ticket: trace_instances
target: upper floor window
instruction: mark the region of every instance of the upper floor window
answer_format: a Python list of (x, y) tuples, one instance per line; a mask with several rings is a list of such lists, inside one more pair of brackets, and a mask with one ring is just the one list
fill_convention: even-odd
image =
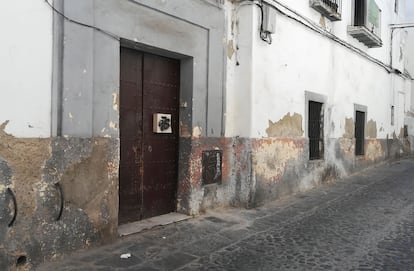
[(342, 6), (342, 0), (310, 0), (310, 6), (325, 16), (332, 21), (336, 21), (341, 20)]
[(350, 26), (348, 26), (348, 33), (352, 36), (360, 41), (370, 48), (375, 47), (382, 47), (382, 42), (380, 37), (381, 27), (381, 10), (378, 6), (375, 0), (354, 0), (353, 11), (353, 24)]

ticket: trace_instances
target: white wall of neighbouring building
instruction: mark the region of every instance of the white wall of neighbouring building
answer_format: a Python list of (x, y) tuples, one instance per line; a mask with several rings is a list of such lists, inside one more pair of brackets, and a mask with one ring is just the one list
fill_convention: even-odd
[(0, 5), (0, 31), (1, 35), (0, 50), (0, 124), (9, 121), (5, 131), (17, 137), (49, 137), (51, 128), (51, 95), (52, 73), (52, 33), (53, 21), (51, 9), (42, 1), (26, 0), (18, 1), (3, 1)]
[[(346, 119), (354, 118), (354, 104), (367, 106), (367, 121), (375, 121), (377, 130), (376, 138), (383, 139), (399, 134), (404, 124), (404, 114), (410, 106), (411, 81), (401, 76), (391, 74), (384, 67), (326, 37), (279, 13), (276, 13), (276, 28), (271, 46), (259, 38), (260, 10), (254, 5), (248, 5), (233, 9), (233, 30), (238, 33), (229, 37), (236, 46), (236, 55), (230, 60), (228, 79), (234, 83), (228, 82), (226, 136), (244, 136), (256, 138), (268, 137), (266, 130), (269, 126), (269, 121), (276, 122), (280, 120), (287, 114), (293, 115), (295, 113), (302, 115), (302, 130), (306, 128), (305, 91), (321, 94), (326, 97), (325, 126), (325, 138), (339, 138), (344, 135)], [(342, 20), (335, 22), (331, 22), (309, 6), (309, 1), (278, 1), (284, 4), (359, 50), (380, 61), (386, 66), (390, 64), (390, 31), (389, 24), (402, 22), (403, 14), (394, 11), (393, 1), (378, 0), (377, 4), (382, 11), (381, 37), (383, 44), (381, 48), (369, 48), (347, 33), (347, 26), (352, 24), (352, 13), (351, 1), (343, 1)], [(395, 123), (391, 125), (391, 105), (395, 108)], [(298, 17), (275, 3), (280, 9), (297, 18)], [(398, 100), (405, 96), (405, 104)], [(400, 42), (397, 34), (395, 45)], [(242, 28), (248, 25), (252, 28)], [(304, 130), (303, 137), (307, 136)]]
[[(406, 60), (405, 67), (412, 77), (413, 75), (414, 77), (414, 28), (407, 30), (407, 40), (405, 46), (407, 54)], [(414, 18), (412, 21), (413, 21), (414, 24)]]
[[(406, 60), (405, 67), (412, 77), (414, 77), (414, 28), (408, 28), (406, 29), (407, 35), (407, 40), (405, 44), (406, 48)], [(414, 1), (410, 0), (406, 0), (404, 8), (405, 8), (405, 19), (404, 23), (407, 23), (414, 24)]]

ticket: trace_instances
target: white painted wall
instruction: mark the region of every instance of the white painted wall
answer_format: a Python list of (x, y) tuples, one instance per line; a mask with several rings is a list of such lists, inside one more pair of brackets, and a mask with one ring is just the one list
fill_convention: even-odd
[[(405, 45), (406, 57), (406, 62), (405, 67), (413, 78), (414, 76), (414, 28), (408, 28), (407, 31), (407, 40)], [(410, 0), (405, 0), (405, 18), (404, 22), (407, 23), (414, 23), (414, 1)]]
[(2, 36), (0, 46), (0, 124), (9, 121), (5, 131), (17, 137), (50, 137), (51, 107), (52, 41), (52, 13), (50, 9), (43, 1), (25, 0), (18, 1), (3, 1), (0, 5), (0, 32)]
[[(252, 25), (256, 31), (245, 31), (241, 27), (238, 37), (240, 45), (252, 40), (251, 48), (240, 48), (239, 55), (252, 58), (252, 71), (247, 67), (250, 61), (240, 62), (239, 73), (234, 73), (234, 78), (228, 79), (244, 83), (237, 85), (237, 89), (229, 89), (227, 100), (229, 105), (227, 112), (227, 136), (267, 137), (268, 121), (276, 122), (288, 113), (299, 113), (303, 118), (303, 131), (305, 127), (305, 91), (310, 91), (327, 96), (325, 126), (325, 137), (330, 138), (342, 137), (345, 131), (345, 118), (354, 118), (354, 103), (368, 106), (367, 120), (373, 119), (377, 124), (377, 138), (386, 138), (394, 133), (398, 135), (403, 124), (404, 116), (397, 116), (396, 125), (391, 126), (391, 105), (395, 105), (395, 113), (404, 112), (398, 109), (402, 106), (398, 101), (398, 92), (406, 93), (412, 86), (399, 76), (391, 76), (385, 69), (350, 50), (284, 16), (277, 13), (276, 32), (273, 36), (273, 44), (269, 45), (260, 40), (258, 32), (259, 10), (256, 6), (243, 7), (253, 12), (253, 20), (248, 16), (238, 16), (239, 25)], [(323, 25), (337, 36), (383, 62), (388, 64), (390, 60), (390, 31), (387, 24), (399, 22), (401, 15), (394, 13), (393, 1), (381, 0), (377, 2), (382, 10), (382, 47), (369, 49), (347, 33), (347, 26), (351, 24), (351, 1), (343, 1), (343, 20), (331, 23), (328, 19), (323, 19), (319, 13), (309, 7), (309, 0), (296, 1), (279, 0), (318, 24)], [(237, 117), (240, 111), (234, 104), (237, 93), (252, 93), (244, 97), (252, 99), (250, 125), (243, 125)], [(245, 111), (240, 114), (246, 115)]]
[[(254, 75), (252, 53), (253, 36), (256, 34), (256, 28), (252, 25), (253, 17), (253, 10), (250, 5), (245, 5), (235, 8), (227, 1), (226, 6), (228, 13), (228, 39), (227, 43), (228, 51), (227, 57), (226, 104), (226, 135), (233, 136), (249, 137), (250, 135), (252, 120), (252, 95), (253, 83), (252, 76)], [(232, 14), (234, 20), (230, 19)]]
[[(412, 77), (414, 77), (414, 29), (409, 29), (411, 30), (407, 30), (407, 39), (405, 45), (406, 56), (406, 60), (405, 67)], [(413, 22), (414, 24), (414, 20), (413, 18)]]
[[(407, 39), (405, 45), (405, 68), (413, 78), (414, 76), (414, 28), (407, 29)], [(411, 104), (408, 109), (411, 114), (407, 114), (405, 122), (408, 126), (408, 131), (409, 135), (414, 135), (414, 119), (412, 114), (414, 111), (414, 81), (411, 81), (411, 91), (409, 92)], [(404, 0), (405, 19), (404, 23), (414, 23), (414, 1), (410, 0)], [(414, 149), (414, 144), (412, 144), (412, 149)]]

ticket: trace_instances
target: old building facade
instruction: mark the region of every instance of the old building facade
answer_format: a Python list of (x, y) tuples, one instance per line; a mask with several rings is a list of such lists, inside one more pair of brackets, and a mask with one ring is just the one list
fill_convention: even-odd
[(378, 163), (410, 154), (414, 127), (413, 81), (406, 67), (406, 55), (412, 53), (405, 44), (403, 31), (392, 31), (390, 25), (399, 25), (404, 15), (404, 4), (389, 0), (344, 1), (337, 0), (265, 1), (181, 0), (65, 0), (43, 1), (26, 0), (8, 4), (0, 12), (0, 24), (13, 26), (3, 30), (13, 39), (3, 40), (0, 46), (2, 78), (0, 82), (0, 264), (8, 268), (30, 268), (43, 261), (73, 250), (101, 244), (116, 239), (119, 225), (171, 212), (197, 215), (207, 209), (225, 206), (253, 207), (289, 194), (308, 189)]

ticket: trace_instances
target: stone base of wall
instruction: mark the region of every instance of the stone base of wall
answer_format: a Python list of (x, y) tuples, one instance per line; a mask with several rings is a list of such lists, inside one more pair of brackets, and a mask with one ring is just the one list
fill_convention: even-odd
[[(388, 160), (398, 159), (411, 153), (410, 142), (406, 139), (366, 139), (365, 144), (365, 155), (355, 157), (355, 140), (346, 138), (334, 139), (328, 139), (325, 143), (325, 152), (324, 159), (310, 161), (308, 157), (309, 149), (308, 140), (304, 138), (268, 138), (258, 139), (236, 138), (198, 138), (193, 140), (187, 139), (180, 143), (186, 146), (185, 156), (189, 159), (181, 158), (181, 166), (179, 179), (178, 202), (178, 211), (192, 215), (197, 215), (207, 209), (225, 206), (235, 206), (247, 208), (258, 206), (275, 199), (301, 191), (305, 191), (318, 185), (331, 182), (355, 172)], [(223, 180), (221, 184), (202, 185), (202, 175), (201, 152), (207, 150), (218, 150), (223, 150)]]
[[(110, 242), (117, 238), (118, 216), (118, 188), (119, 140), (109, 138), (75, 138), (23, 139), (15, 138), (0, 131), (0, 266), (6, 270), (29, 270), (46, 259), (56, 258), (71, 251)], [(237, 138), (181, 138), (180, 149), (177, 200), (177, 211), (195, 216), (208, 209), (226, 206), (233, 206), (251, 208), (293, 193), (306, 190), (324, 183), (330, 182), (354, 172), (390, 159), (396, 159), (411, 153), (409, 141), (405, 139), (374, 139), (366, 140), (364, 156), (354, 157), (354, 139), (330, 139), (325, 142), (325, 156), (323, 160), (308, 161), (308, 141), (304, 138), (267, 138), (259, 139)], [(202, 185), (202, 152), (208, 150), (221, 150), (223, 154), (221, 175), (222, 179), (220, 184)]]
[(117, 235), (118, 193), (118, 141), (107, 138), (97, 138), (87, 139), (75, 138), (67, 139), (63, 138), (43, 139), (18, 139), (4, 133), (0, 133), (0, 263), (2, 270), (29, 270), (46, 259), (54, 258), (70, 251), (104, 243), (115, 239)]

